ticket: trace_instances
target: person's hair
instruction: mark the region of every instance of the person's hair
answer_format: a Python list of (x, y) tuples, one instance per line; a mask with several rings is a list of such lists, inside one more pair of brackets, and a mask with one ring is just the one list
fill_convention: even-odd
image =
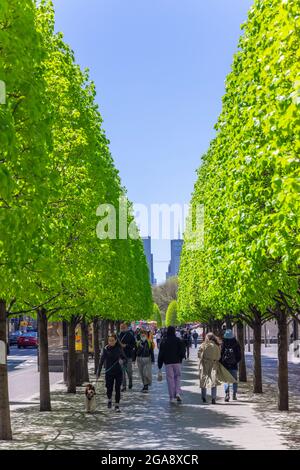
[(174, 336), (175, 334), (175, 327), (173, 326), (168, 326), (167, 331), (167, 336)]
[(114, 333), (112, 333), (108, 335), (108, 338), (114, 338), (117, 342), (117, 335)]
[(205, 341), (206, 342), (212, 341), (219, 346), (220, 344), (220, 342), (218, 338), (214, 333), (210, 332), (206, 334)]

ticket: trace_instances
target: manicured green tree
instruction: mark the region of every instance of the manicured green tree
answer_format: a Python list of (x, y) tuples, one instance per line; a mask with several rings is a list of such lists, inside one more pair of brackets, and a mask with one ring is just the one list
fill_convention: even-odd
[(169, 305), (166, 314), (166, 326), (174, 326), (178, 324), (177, 311), (178, 311), (177, 306), (177, 301), (173, 300)]
[[(32, 0), (7, 2), (0, 11), (0, 42), (3, 38), (3, 54), (0, 59), (0, 78), (9, 83), (7, 104), (0, 108), (0, 126), (7, 132), (1, 149), (0, 172), (1, 185), (0, 196), (1, 237), (0, 242), (1, 264), (5, 267), (1, 271), (0, 338), (5, 344), (5, 325), (7, 313), (14, 315), (30, 312), (37, 315), (39, 327), (40, 383), (40, 411), (51, 411), (49, 382), (47, 325), (50, 320), (67, 320), (69, 325), (69, 368), (68, 391), (76, 393), (75, 372), (75, 326), (80, 322), (85, 324), (100, 316), (111, 320), (139, 318), (140, 311), (151, 312), (152, 301), (146, 261), (139, 235), (134, 239), (119, 240), (101, 239), (97, 237), (96, 227), (98, 222), (97, 209), (100, 203), (110, 204), (116, 208), (117, 221), (119, 198), (125, 194), (108, 147), (109, 143), (102, 128), (102, 119), (95, 101), (95, 89), (88, 76), (76, 65), (73, 52), (64, 42), (62, 34), (54, 34), (54, 14), (51, 2), (41, 1), (36, 9)], [(4, 364), (0, 371), (1, 439), (11, 439), (7, 385), (7, 368)], [(9, 234), (13, 228), (23, 227), (13, 239)], [(131, 213), (125, 227), (135, 223)], [(27, 27), (28, 33), (24, 42), (23, 34)]]
[(162, 326), (162, 319), (160, 310), (157, 304), (155, 302), (153, 305), (153, 312), (150, 318), (149, 317), (149, 321), (156, 321), (157, 323), (158, 328), (161, 328)]
[[(23, 291), (23, 281), (26, 285), (26, 274), (23, 268), (38, 254), (41, 224), (40, 215), (48, 199), (50, 183), (48, 172), (48, 155), (51, 144), (51, 134), (49, 124), (51, 120), (51, 111), (45, 91), (46, 87), (44, 78), (42, 61), (44, 56), (43, 41), (36, 27), (35, 7), (31, 0), (2, 0), (0, 11), (0, 78), (6, 85), (6, 103), (0, 105), (0, 222), (1, 226), (0, 245), (1, 270), (0, 277), (0, 326), (1, 324), (0, 341), (6, 343), (6, 310), (17, 292)], [(12, 439), (10, 424), (7, 385), (7, 364), (0, 364), (0, 439)]]
[(231, 71), (227, 78), (222, 110), (216, 127), (217, 133), (202, 161), (192, 197), (189, 219), (193, 220), (197, 204), (203, 204), (205, 208), (205, 228), (204, 247), (189, 249), (192, 237), (186, 233), (179, 278), (179, 319), (204, 319), (209, 315), (220, 321), (227, 317), (242, 318), (256, 330), (255, 360), (256, 364), (256, 390), (261, 391), (259, 372), (261, 323), (272, 316), (277, 319), (279, 331), (279, 409), (288, 410), (287, 352), (286, 329), (289, 315), (297, 318), (296, 303), (300, 260), (299, 241), (299, 182), (300, 170), (298, 161), (300, 124), (297, 116), (299, 112), (299, 72), (295, 59), (299, 54), (299, 15), (296, 1), (266, 0), (256, 0), (249, 13)]

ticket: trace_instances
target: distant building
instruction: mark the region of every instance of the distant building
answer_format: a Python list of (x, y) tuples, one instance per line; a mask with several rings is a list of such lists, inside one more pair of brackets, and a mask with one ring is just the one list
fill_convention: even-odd
[(151, 285), (155, 285), (156, 283), (156, 279), (154, 278), (153, 259), (153, 255), (151, 252), (151, 238), (149, 235), (148, 237), (144, 237), (142, 238), (143, 242), (145, 255), (146, 257), (149, 270), (149, 277)]
[(172, 240), (171, 241), (171, 260), (168, 267), (168, 271), (166, 274), (166, 279), (171, 278), (169, 277), (177, 276), (179, 271), (180, 262), (180, 258), (183, 244), (183, 240), (179, 238), (178, 239)]

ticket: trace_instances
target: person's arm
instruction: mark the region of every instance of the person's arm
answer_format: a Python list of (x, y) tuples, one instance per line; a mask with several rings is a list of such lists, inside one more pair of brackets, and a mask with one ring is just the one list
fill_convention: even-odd
[(242, 355), (241, 353), (241, 349), (240, 345), (238, 341), (236, 341), (236, 347), (235, 354), (237, 363), (239, 363), (241, 360)]
[(126, 355), (122, 346), (120, 346), (120, 357), (125, 364), (127, 363), (127, 359)]
[(106, 349), (104, 349), (100, 359), (98, 368), (96, 376), (98, 378), (100, 377), (101, 371), (107, 354)]
[(151, 355), (151, 361), (154, 365), (155, 362), (154, 349), (154, 347), (152, 341), (151, 343), (150, 351)]
[(224, 352), (225, 347), (224, 342), (224, 340), (221, 345), (220, 352), (220, 358), (219, 362), (222, 363), (222, 360)]
[(203, 349), (200, 345), (198, 352), (198, 357), (200, 362), (202, 361), (203, 353)]
[(221, 358), (221, 347), (217, 345), (216, 346), (216, 361), (220, 362)]
[(178, 339), (179, 349), (181, 360), (186, 359), (186, 345), (184, 341), (179, 338)]
[(157, 365), (158, 363), (158, 369), (161, 369), (163, 365), (164, 359), (164, 341), (162, 341), (159, 349), (158, 360)]

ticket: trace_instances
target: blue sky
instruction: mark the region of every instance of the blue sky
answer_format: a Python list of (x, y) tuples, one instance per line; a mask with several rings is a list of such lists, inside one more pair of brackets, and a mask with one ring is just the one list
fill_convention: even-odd
[[(74, 50), (77, 62), (83, 67), (88, 67), (97, 89), (97, 99), (104, 122), (103, 126), (110, 141), (110, 148), (116, 164), (131, 201), (148, 205), (153, 203), (182, 204), (189, 202), (196, 176), (195, 171), (214, 134), (214, 126), (221, 109), (221, 99), (224, 92), (224, 81), (229, 71), (241, 32), (240, 26), (246, 19), (252, 0), (54, 0), (56, 12), (56, 30), (64, 32), (65, 40)], [(164, 280), (170, 254), (169, 241), (153, 241), (154, 265), (155, 274), (159, 281)]]

